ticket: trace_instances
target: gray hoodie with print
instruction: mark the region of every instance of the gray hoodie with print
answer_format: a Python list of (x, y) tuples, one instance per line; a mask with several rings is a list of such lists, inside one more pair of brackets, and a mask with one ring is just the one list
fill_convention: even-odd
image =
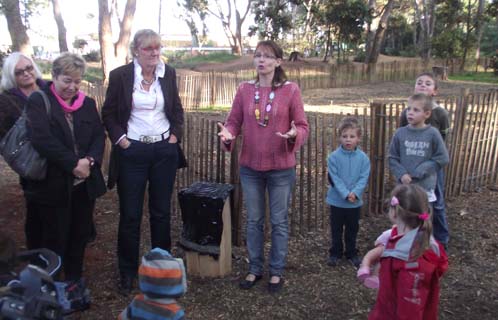
[(435, 190), (437, 178), (437, 171), (449, 162), (449, 155), (443, 140), (439, 131), (430, 125), (423, 128), (414, 128), (410, 126), (401, 127), (395, 132), (389, 148), (389, 165), (391, 173), (395, 176), (398, 182), (404, 174), (408, 174), (412, 177), (413, 183), (416, 183), (428, 192)]

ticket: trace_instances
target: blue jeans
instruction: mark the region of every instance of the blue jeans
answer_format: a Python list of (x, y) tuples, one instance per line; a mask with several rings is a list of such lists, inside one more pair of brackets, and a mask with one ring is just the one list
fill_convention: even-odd
[(435, 239), (445, 246), (447, 245), (449, 238), (449, 233), (447, 221), (446, 216), (446, 212), (444, 196), (444, 172), (441, 168), (437, 173), (437, 182), (435, 192), (437, 200), (433, 204), (433, 234)]
[(295, 168), (279, 170), (261, 171), (256, 171), (244, 166), (240, 167), (240, 175), (244, 200), (247, 211), (247, 246), (250, 264), (249, 273), (256, 275), (262, 275), (263, 271), (264, 257), (264, 237), (265, 207), (265, 195), (268, 189), (269, 199), (271, 230), (271, 246), (269, 262), (269, 271), (271, 275), (281, 276), (285, 266), (288, 249), (289, 230), (288, 225), (288, 210), (290, 198), (296, 177)]
[(170, 202), (175, 180), (178, 160), (177, 145), (164, 141), (148, 144), (137, 141), (133, 141), (127, 149), (120, 149), (119, 160), (118, 192), (119, 198), (120, 216), (118, 234), (118, 265), (122, 275), (136, 276), (139, 264), (139, 255), (140, 229), (145, 190), (148, 183), (149, 218), (152, 249), (158, 247), (165, 250), (171, 251), (170, 222)]

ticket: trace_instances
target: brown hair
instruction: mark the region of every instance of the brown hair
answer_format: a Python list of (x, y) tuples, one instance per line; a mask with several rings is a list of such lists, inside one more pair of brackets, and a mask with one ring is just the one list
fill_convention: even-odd
[[(403, 222), (407, 226), (412, 229), (419, 227), (419, 232), (416, 237), (415, 241), (410, 251), (410, 259), (416, 260), (429, 248), (432, 231), (432, 216), (426, 191), (419, 186), (414, 184), (402, 184), (395, 187), (391, 194), (392, 197), (396, 197), (399, 204), (391, 207)], [(424, 219), (420, 216), (425, 213), (430, 216)]]
[(433, 98), (422, 93), (416, 93), (409, 97), (408, 102), (420, 102), (422, 103), (422, 107), (425, 112), (430, 111), (428, 112), (432, 112), (432, 110), (434, 102)]
[[(281, 47), (275, 42), (271, 40), (265, 40), (259, 42), (256, 47), (256, 50), (261, 47), (263, 47), (271, 50), (277, 59), (283, 59), (283, 51)], [(275, 87), (284, 83), (287, 81), (287, 77), (281, 65), (279, 65), (279, 66), (275, 68), (275, 72), (272, 81), (272, 87)], [(259, 75), (256, 75), (256, 80), (259, 81)]]
[(337, 129), (338, 135), (341, 135), (344, 130), (349, 129), (353, 129), (357, 130), (358, 137), (359, 136), (361, 136), (362, 132), (361, 126), (360, 126), (358, 121), (355, 117), (351, 116), (347, 116), (341, 120), (339, 124)]
[(69, 53), (67, 52), (62, 54), (57, 58), (53, 61), (52, 68), (52, 76), (55, 78), (60, 75), (70, 75), (76, 72), (78, 72), (83, 76), (85, 72), (86, 68), (86, 63), (84, 59), (80, 55), (73, 53)]
[(434, 83), (434, 87), (436, 91), (438, 88), (438, 83), (437, 79), (433, 73), (431, 72), (425, 72), (418, 74), (415, 81), (419, 80), (417, 79), (423, 76), (426, 76), (432, 79)]

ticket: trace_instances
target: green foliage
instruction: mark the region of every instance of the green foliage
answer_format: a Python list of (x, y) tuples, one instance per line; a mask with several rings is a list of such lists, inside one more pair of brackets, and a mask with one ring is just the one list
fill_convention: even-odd
[(279, 40), (287, 32), (292, 29), (292, 14), (290, 4), (293, 1), (267, 0), (256, 0), (253, 4), (252, 11), (254, 14), (255, 25), (249, 27), (249, 36), (258, 35), (259, 38), (264, 39)]
[(366, 57), (366, 52), (364, 50), (360, 50), (360, 52), (359, 50), (353, 59), (354, 62), (364, 62)]
[(496, 75), (491, 72), (469, 72), (465, 73), (451, 76), (449, 76), (450, 81), (451, 80), (467, 81), (478, 82), (489, 83), (498, 84), (498, 75)]
[(482, 39), (481, 40), (481, 51), (484, 56), (491, 56), (495, 54), (498, 49), (498, 27), (497, 18), (495, 18), (494, 21), (488, 23), (484, 26)]
[(363, 26), (370, 18), (370, 16), (367, 4), (361, 0), (352, 0), (348, 1), (342, 0), (335, 2), (331, 1), (327, 4), (323, 19), (324, 24), (333, 26), (335, 35), (343, 42), (350, 44), (357, 44), (362, 37), (363, 33)]
[(101, 60), (100, 51), (94, 50), (92, 50), (92, 51), (82, 56), (88, 62), (100, 62)]
[(168, 64), (176, 68), (182, 68), (191, 69), (198, 65), (208, 63), (221, 63), (231, 61), (240, 57), (226, 52), (218, 52), (203, 54), (196, 55), (192, 55), (186, 52), (176, 52), (171, 55), (167, 54), (165, 55), (168, 61)]
[(432, 47), (433, 49), (433, 53), (436, 57), (443, 58), (451, 58), (461, 56), (463, 51), (463, 42), (465, 38), (464, 32), (460, 28), (455, 30), (450, 30), (444, 31), (433, 37)]
[(85, 46), (89, 44), (88, 43), (86, 40), (82, 39), (80, 39), (76, 38), (73, 42), (73, 48), (78, 49), (84, 49)]
[(413, 41), (413, 27), (409, 25), (405, 16), (400, 13), (394, 13), (390, 18), (388, 23), (388, 27), (386, 31), (385, 38), (385, 44), (381, 51), (381, 53), (388, 55), (397, 56), (402, 55), (415, 56), (416, 52), (411, 53), (412, 50), (414, 50)]

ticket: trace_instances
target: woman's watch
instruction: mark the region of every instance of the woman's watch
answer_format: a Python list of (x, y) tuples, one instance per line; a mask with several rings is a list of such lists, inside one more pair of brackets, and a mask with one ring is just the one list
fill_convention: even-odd
[(94, 158), (90, 156), (87, 156), (85, 157), (89, 162), (90, 167), (93, 167), (95, 163), (95, 162)]

